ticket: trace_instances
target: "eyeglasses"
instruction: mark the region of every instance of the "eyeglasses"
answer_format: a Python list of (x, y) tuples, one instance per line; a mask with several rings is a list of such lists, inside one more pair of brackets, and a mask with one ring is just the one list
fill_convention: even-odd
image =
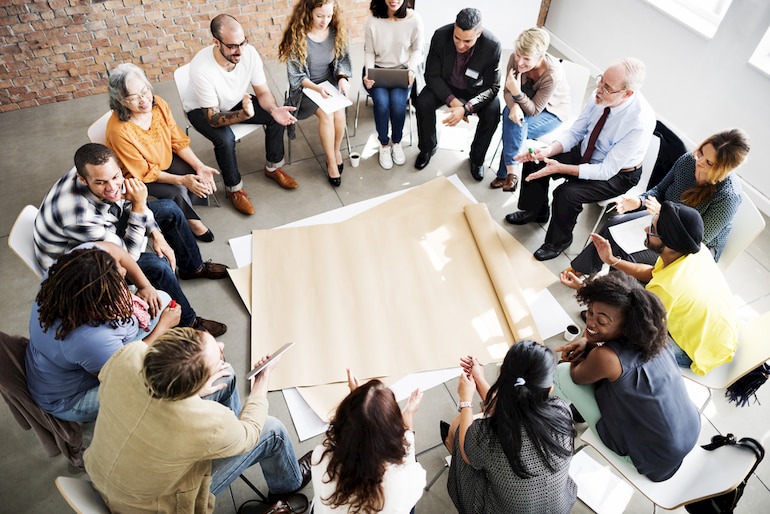
[(610, 95), (626, 91), (626, 89), (623, 89), (615, 91), (610, 90), (607, 85), (603, 82), (603, 75), (601, 74), (597, 76), (596, 80), (597, 86), (601, 89), (604, 94)]
[(657, 231), (653, 232), (654, 228), (653, 224), (655, 220), (658, 215), (658, 213), (656, 213), (652, 216), (648, 231), (648, 237), (651, 236), (659, 238), (661, 238), (661, 236), (656, 233), (656, 232)]
[(130, 94), (124, 97), (124, 101), (131, 103), (136, 103), (143, 99), (151, 99), (153, 95), (151, 90), (149, 87), (145, 86), (142, 91), (136, 94)]
[(219, 39), (217, 38), (218, 41), (229, 50), (234, 51), (247, 45), (248, 44), (248, 40), (247, 38), (242, 42), (238, 44), (227, 44), (223, 42)]

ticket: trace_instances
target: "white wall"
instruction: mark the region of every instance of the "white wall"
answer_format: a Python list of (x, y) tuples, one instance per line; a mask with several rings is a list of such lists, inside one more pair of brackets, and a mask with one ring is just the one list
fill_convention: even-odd
[[(702, 37), (642, 0), (552, 0), (545, 27), (556, 36), (551, 43), (571, 59), (579, 61), (585, 59), (594, 72), (625, 56), (636, 56), (647, 64), (647, 77), (643, 91), (661, 119), (687, 141), (699, 142), (709, 135), (725, 128), (740, 127), (752, 137), (752, 150), (747, 161), (737, 172), (745, 183), (761, 192), (751, 196), (765, 212), (770, 216), (770, 174), (766, 170), (764, 150), (770, 147), (770, 78), (748, 64), (748, 60), (770, 23), (770, 3), (766, 0), (734, 0), (713, 39)], [(752, 193), (751, 187), (746, 187), (747, 192)]]

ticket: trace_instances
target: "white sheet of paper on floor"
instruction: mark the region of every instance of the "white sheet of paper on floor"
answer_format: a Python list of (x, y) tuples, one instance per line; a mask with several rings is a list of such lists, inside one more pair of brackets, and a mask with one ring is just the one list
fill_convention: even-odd
[(610, 227), (610, 233), (617, 244), (627, 253), (631, 254), (646, 249), (644, 244), (645, 238), (645, 234), (644, 229), (649, 226), (651, 220), (651, 216), (645, 216)]
[(578, 497), (582, 501), (597, 514), (615, 514), (624, 511), (633, 494), (633, 488), (627, 483), (613, 474), (609, 465), (601, 465), (584, 451), (579, 451), (571, 460), (569, 474), (577, 484), (578, 490)]
[(443, 107), (436, 111), (437, 123), (437, 131), (438, 147), (444, 149), (468, 152), (478, 124), (478, 116), (469, 116), (467, 121), (461, 121), (456, 125), (452, 127), (443, 124), (443, 120), (447, 117), (448, 113), (447, 108)]
[(544, 289), (530, 301), (528, 299), (527, 303), (543, 340), (564, 332), (567, 326), (574, 323), (566, 312), (551, 293), (546, 289)]
[(310, 407), (301, 396), (296, 388), (282, 389), (282, 391), (294, 424), (299, 440), (303, 441), (316, 436), (325, 432), (328, 426)]

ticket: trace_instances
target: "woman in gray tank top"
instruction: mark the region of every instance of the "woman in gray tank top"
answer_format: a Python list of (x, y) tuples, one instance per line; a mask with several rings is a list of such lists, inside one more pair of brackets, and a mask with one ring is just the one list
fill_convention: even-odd
[[(331, 83), (342, 95), (349, 96), (349, 78), (352, 71), (347, 34), (338, 0), (299, 0), (293, 10), (279, 46), (279, 57), (286, 62), (290, 89), (287, 105), (297, 107), (296, 116), (300, 121), (314, 113), (319, 119), (319, 135), (326, 158), (326, 171), (329, 182), (336, 187), (340, 186), (343, 163), (340, 148), (346, 122), (344, 108), (328, 114), (303, 93), (303, 88), (314, 90), (325, 99), (332, 95), (320, 85), (325, 81)], [(288, 130), (290, 138), (294, 138), (293, 125)]]

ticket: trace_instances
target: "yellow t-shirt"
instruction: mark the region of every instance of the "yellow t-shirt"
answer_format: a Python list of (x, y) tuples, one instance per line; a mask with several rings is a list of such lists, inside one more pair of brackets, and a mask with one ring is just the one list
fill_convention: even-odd
[(652, 270), (653, 277), (646, 288), (661, 298), (668, 315), (668, 330), (673, 339), (693, 361), (691, 368), (696, 375), (703, 375), (720, 365), (731, 360), (738, 342), (738, 321), (733, 302), (733, 294), (707, 248), (702, 245), (698, 253), (683, 256), (664, 268), (660, 257)]

